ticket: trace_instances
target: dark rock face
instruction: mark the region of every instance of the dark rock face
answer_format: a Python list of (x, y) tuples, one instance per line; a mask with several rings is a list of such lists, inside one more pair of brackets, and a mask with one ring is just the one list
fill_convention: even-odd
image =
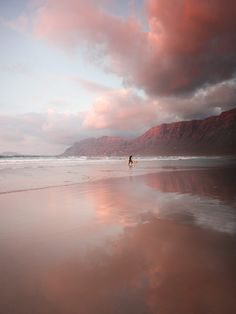
[(135, 154), (136, 155), (236, 155), (236, 108), (222, 113), (218, 116), (211, 117), (201, 120), (184, 121), (160, 125), (152, 128), (142, 135), (134, 139), (129, 140), (117, 137), (106, 137), (88, 139), (80, 141), (65, 151), (64, 156), (103, 156)]

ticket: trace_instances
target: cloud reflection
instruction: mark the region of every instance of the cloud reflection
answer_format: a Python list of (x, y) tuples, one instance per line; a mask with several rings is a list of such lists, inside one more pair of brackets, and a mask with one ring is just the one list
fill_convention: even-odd
[[(210, 170), (166, 171), (156, 174), (103, 181), (68, 187), (1, 195), (0, 201), (3, 206), (0, 215), (1, 228), (0, 239), (1, 248), (0, 259), (1, 293), (4, 297), (0, 302), (0, 312), (22, 314), (27, 312), (52, 314), (79, 313), (97, 314), (120, 313), (161, 313), (165, 314), (174, 313), (232, 313), (236, 312), (235, 293), (236, 274), (235, 269), (235, 190), (231, 185), (234, 179), (234, 171), (215, 169)], [(223, 186), (225, 187), (216, 191), (211, 186)], [(230, 221), (232, 228), (228, 228)]]

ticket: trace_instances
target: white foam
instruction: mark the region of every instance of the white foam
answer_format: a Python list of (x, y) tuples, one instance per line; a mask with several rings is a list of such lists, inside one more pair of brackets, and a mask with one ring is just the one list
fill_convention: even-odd
[(6, 192), (36, 188), (42, 188), (50, 186), (54, 186), (79, 183), (89, 181), (93, 181), (113, 177), (119, 177), (140, 175), (157, 171), (176, 168), (191, 167), (198, 167), (205, 164), (209, 165), (218, 165), (225, 160), (218, 157), (209, 158), (201, 157), (176, 156), (142, 157), (133, 158), (138, 162), (131, 168), (128, 167), (126, 157), (89, 157), (83, 156), (81, 157), (22, 157), (0, 158), (0, 192)]

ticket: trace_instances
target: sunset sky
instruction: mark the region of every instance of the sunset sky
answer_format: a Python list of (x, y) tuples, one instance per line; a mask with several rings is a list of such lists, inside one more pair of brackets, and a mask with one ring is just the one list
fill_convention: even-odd
[(236, 64), (236, 0), (66, 0), (0, 0), (0, 37), (1, 41), (0, 62), (0, 152), (9, 151), (32, 154), (58, 154), (80, 139), (105, 135), (128, 136), (137, 136), (153, 126), (165, 122), (202, 118), (236, 107), (236, 82), (235, 78)]

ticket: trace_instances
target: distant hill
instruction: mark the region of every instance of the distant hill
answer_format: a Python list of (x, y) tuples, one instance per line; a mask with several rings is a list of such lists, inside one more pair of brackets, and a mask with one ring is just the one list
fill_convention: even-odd
[(19, 157), (17, 156), (23, 156), (21, 154), (14, 152), (2, 152), (1, 154), (0, 152), (0, 156), (5, 157), (17, 157), (15, 156)]
[(161, 124), (150, 129), (142, 135), (134, 139), (127, 139), (119, 137), (112, 137), (106, 136), (98, 138), (92, 138), (83, 140), (76, 143), (64, 152), (63, 156), (105, 156), (126, 155), (130, 154), (137, 155), (192, 155), (198, 156), (205, 155), (236, 155), (236, 108), (231, 110), (223, 112), (218, 116), (214, 116), (201, 120), (182, 121), (178, 122)]

